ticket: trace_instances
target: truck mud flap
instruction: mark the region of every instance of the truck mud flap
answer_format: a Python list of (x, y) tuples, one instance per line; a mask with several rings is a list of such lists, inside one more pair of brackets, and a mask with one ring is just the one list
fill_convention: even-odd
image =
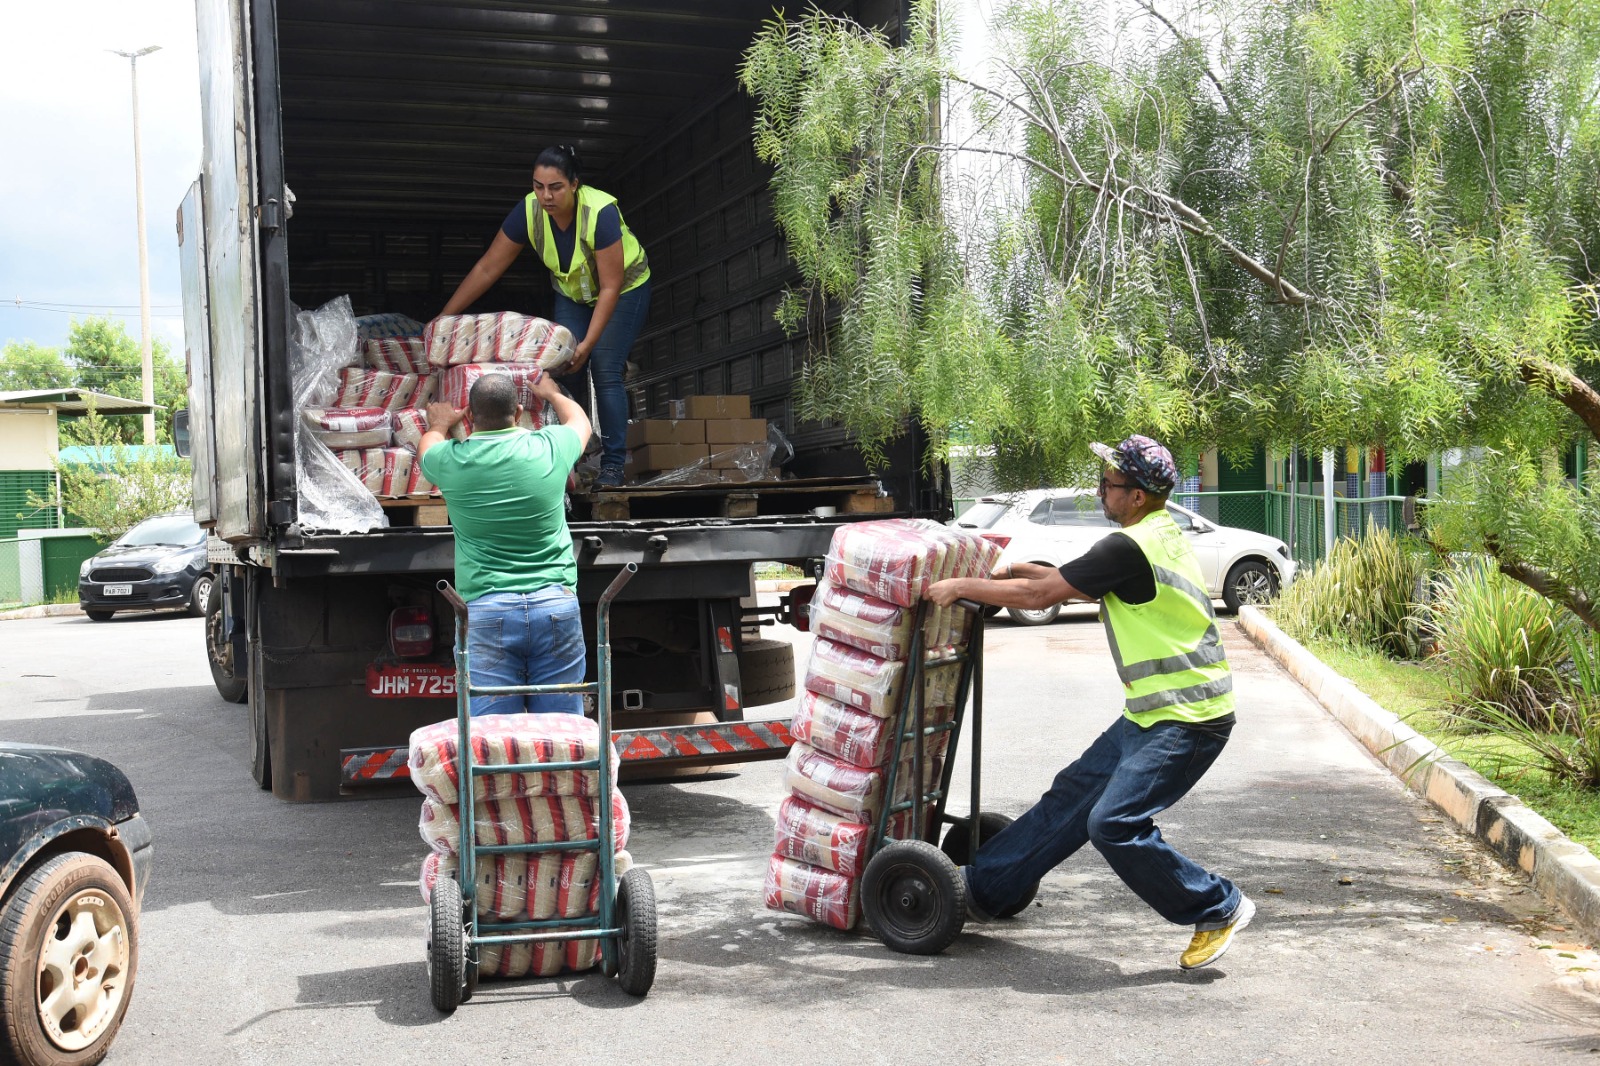
[[(787, 718), (767, 721), (710, 723), (698, 725), (619, 730), (614, 735), (622, 763), (665, 767), (704, 766), (785, 758), (794, 741)], [(378, 747), (341, 750), (341, 781), (345, 788), (410, 779), (407, 747)]]

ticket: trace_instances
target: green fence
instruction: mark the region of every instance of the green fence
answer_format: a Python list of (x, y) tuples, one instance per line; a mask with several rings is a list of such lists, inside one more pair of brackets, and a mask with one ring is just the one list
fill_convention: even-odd
[(0, 540), (0, 605), (16, 604), (22, 601), (22, 581), (19, 545), (15, 538)]
[(41, 564), (45, 599), (54, 600), (62, 595), (76, 591), (81, 563), (98, 552), (103, 545), (92, 535), (81, 534), (41, 538)]
[(18, 529), (53, 529), (58, 527), (57, 511), (52, 507), (41, 508), (30, 505), (28, 499), (30, 491), (43, 500), (53, 498), (55, 490), (55, 474), (51, 471), (22, 471), (0, 470), (0, 538), (14, 537)]

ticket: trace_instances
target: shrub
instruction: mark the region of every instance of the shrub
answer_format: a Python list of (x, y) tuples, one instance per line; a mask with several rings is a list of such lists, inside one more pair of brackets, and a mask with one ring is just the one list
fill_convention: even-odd
[(1302, 642), (1319, 640), (1376, 648), (1396, 657), (1413, 657), (1418, 649), (1412, 616), (1413, 600), (1429, 559), (1426, 550), (1373, 525), (1363, 538), (1338, 540), (1326, 559), (1295, 580), (1272, 608), (1273, 620), (1289, 635)]

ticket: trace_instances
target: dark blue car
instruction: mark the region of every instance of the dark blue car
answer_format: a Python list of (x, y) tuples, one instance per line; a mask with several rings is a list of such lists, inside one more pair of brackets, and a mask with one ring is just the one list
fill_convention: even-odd
[(138, 915), (151, 864), (153, 839), (128, 778), (111, 763), (83, 753), (41, 746), (0, 742), (0, 1061), (29, 1066), (97, 1063), (104, 1057), (122, 1021), (133, 991), (138, 958)]
[(207, 560), (206, 535), (188, 512), (154, 516), (139, 523), (80, 566), (79, 603), (90, 620), (105, 621), (121, 610), (183, 610), (194, 616), (204, 616), (213, 586), (213, 575)]

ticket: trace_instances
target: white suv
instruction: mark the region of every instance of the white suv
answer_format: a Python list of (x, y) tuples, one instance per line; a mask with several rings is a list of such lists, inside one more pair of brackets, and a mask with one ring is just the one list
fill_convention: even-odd
[[(1104, 516), (1096, 491), (1083, 489), (1044, 489), (980, 498), (952, 524), (978, 530), (1004, 549), (996, 569), (1011, 563), (1036, 563), (1057, 567), (1086, 553), (1101, 538), (1121, 527)], [(1235, 612), (1242, 603), (1266, 603), (1292, 581), (1296, 566), (1282, 540), (1236, 527), (1220, 526), (1170, 501), (1167, 510), (1193, 546), (1210, 594)], [(1039, 625), (1051, 622), (1059, 615), (1060, 605), (1036, 611), (1008, 608), (1009, 617), (1022, 625)]]

